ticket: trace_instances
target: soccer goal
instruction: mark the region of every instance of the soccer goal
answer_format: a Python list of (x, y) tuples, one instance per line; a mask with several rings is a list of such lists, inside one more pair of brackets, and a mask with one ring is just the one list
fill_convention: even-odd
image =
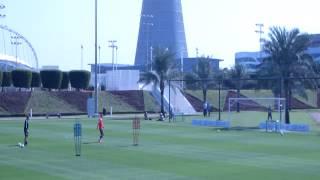
[(228, 101), (229, 120), (231, 121), (231, 125), (233, 128), (246, 129), (244, 128), (251, 129), (265, 129), (267, 132), (272, 131), (280, 131), (281, 127), (282, 120), (284, 119), (285, 98), (274, 98), (270, 97), (262, 98), (261, 97), (257, 98), (229, 98)]

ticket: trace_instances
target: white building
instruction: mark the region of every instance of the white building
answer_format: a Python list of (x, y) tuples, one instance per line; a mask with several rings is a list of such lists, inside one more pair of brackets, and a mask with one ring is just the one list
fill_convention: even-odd
[(0, 71), (11, 71), (11, 70), (19, 68), (20, 69), (27, 69), (32, 70), (33, 68), (29, 64), (22, 60), (13, 56), (8, 55), (4, 54), (0, 54)]
[(245, 69), (247, 73), (251, 74), (256, 72), (257, 70), (257, 66), (262, 63), (262, 59), (268, 56), (264, 53), (256, 52), (239, 52), (235, 54), (235, 65), (242, 65)]
[[(237, 52), (235, 55), (235, 65), (242, 65), (250, 75), (250, 73), (255, 73), (257, 70), (257, 66), (262, 63), (262, 60), (268, 56), (266, 53), (257, 51), (259, 52)], [(312, 56), (313, 60), (316, 62), (320, 63), (320, 34), (311, 34), (310, 37), (310, 41), (308, 49), (305, 52), (311, 56)]]
[[(114, 71), (107, 71), (104, 73), (97, 74), (97, 76), (98, 86), (101, 87), (102, 85), (106, 87), (107, 90), (139, 90), (138, 79), (139, 81), (139, 70), (118, 70)], [(95, 80), (95, 76), (93, 72), (91, 75), (90, 85), (94, 87)]]

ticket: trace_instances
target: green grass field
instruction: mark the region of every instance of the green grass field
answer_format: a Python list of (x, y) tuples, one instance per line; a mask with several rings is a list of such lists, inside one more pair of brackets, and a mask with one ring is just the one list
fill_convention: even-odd
[(141, 121), (142, 126), (139, 146), (132, 146), (132, 131), (131, 120), (105, 120), (105, 137), (103, 145), (96, 143), (98, 139), (98, 132), (96, 128), (96, 119), (81, 119), (83, 127), (82, 157), (76, 157), (74, 153), (73, 125), (76, 119), (51, 119), (47, 120), (41, 119), (32, 119), (30, 123), (30, 138), (28, 147), (21, 149), (15, 145), (23, 141), (23, 119), (17, 120), (0, 120), (0, 179), (28, 179), (32, 180), (37, 179), (124, 179), (231, 179), (255, 180), (259, 179), (320, 180), (320, 136), (316, 130), (305, 134), (299, 133), (288, 133), (283, 136), (275, 133), (266, 133), (258, 131), (241, 131), (223, 130), (219, 132), (215, 128), (197, 127), (191, 126), (190, 118), (186, 118), (184, 122), (173, 123), (150, 121)]

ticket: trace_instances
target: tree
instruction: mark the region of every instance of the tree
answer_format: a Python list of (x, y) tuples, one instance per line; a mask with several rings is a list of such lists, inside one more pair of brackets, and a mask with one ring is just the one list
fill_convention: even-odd
[(216, 82), (212, 80), (214, 79), (215, 74), (212, 70), (212, 66), (210, 64), (210, 60), (207, 58), (201, 57), (203, 58), (199, 58), (197, 65), (197, 66), (193, 68), (193, 72), (191, 73), (186, 74), (185, 76), (187, 87), (191, 87), (192, 88), (197, 87), (201, 87), (203, 95), (203, 102), (207, 102), (207, 91), (209, 86), (214, 84)]
[(306, 34), (301, 34), (298, 29), (293, 29), (289, 31), (285, 28), (277, 27), (270, 28), (269, 39), (264, 41), (263, 49), (269, 57), (263, 60), (258, 73), (260, 77), (271, 77), (280, 79), (282, 83), (277, 83), (275, 82), (271, 83), (273, 93), (281, 96), (286, 98), (285, 113), (285, 121), (288, 125), (290, 123), (289, 110), (289, 101), (292, 94), (293, 89), (300, 94), (305, 94), (305, 90), (303, 86), (304, 82), (299, 79), (295, 79), (295, 81), (290, 80), (290, 78), (300, 77), (304, 77), (306, 72), (313, 72), (312, 66), (313, 62), (311, 57), (305, 54), (305, 50), (307, 49), (309, 41), (309, 36)]
[(20, 88), (18, 89), (23, 88), (30, 88), (31, 86), (32, 76), (32, 72), (28, 70), (18, 69), (17, 70), (13, 70), (11, 73), (12, 77), (12, 81), (14, 86)]
[[(231, 83), (236, 87), (237, 91), (237, 98), (240, 98), (240, 89), (242, 89), (243, 84), (244, 84), (242, 80), (240, 79), (248, 77), (245, 69), (242, 65), (236, 65), (230, 69), (229, 74), (229, 78), (232, 79)], [(240, 112), (240, 109), (239, 102), (237, 102), (237, 112)]]
[(42, 70), (40, 73), (42, 85), (43, 85), (43, 89), (44, 88), (50, 89), (48, 90), (51, 91), (51, 89), (59, 89), (61, 84), (62, 78), (62, 71), (58, 70)]
[(91, 75), (89, 71), (83, 70), (74, 70), (69, 72), (69, 76), (70, 82), (72, 87), (77, 89), (79, 91), (81, 89), (85, 89), (89, 87), (89, 83)]
[(161, 113), (165, 114), (164, 113), (164, 103), (163, 105), (164, 92), (165, 86), (168, 84), (169, 80), (176, 76), (178, 74), (172, 62), (174, 62), (174, 57), (172, 53), (171, 53), (166, 49), (157, 48), (156, 50), (155, 48), (155, 54), (153, 64), (152, 62), (153, 71), (145, 72), (141, 73), (140, 78), (138, 82), (143, 83), (146, 85), (153, 83), (154, 87), (158, 87), (160, 88), (161, 98)]

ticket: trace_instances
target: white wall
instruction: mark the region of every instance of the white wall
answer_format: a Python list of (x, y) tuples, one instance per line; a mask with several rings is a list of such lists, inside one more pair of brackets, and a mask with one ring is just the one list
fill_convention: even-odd
[[(107, 73), (103, 74), (98, 74), (98, 85), (105, 85), (107, 90), (139, 90), (138, 82), (139, 78), (139, 74), (140, 75), (138, 70), (117, 70), (113, 72), (111, 71), (107, 71)], [(94, 86), (95, 78), (94, 74), (91, 74), (91, 78), (90, 85)]]

